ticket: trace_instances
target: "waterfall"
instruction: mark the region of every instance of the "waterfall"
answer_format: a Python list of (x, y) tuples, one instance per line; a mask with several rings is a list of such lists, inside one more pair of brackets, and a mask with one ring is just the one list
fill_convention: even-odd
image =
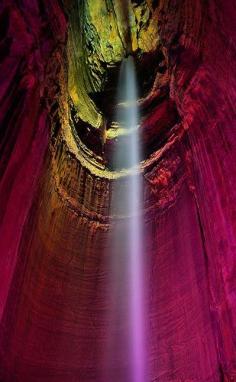
[(118, 98), (116, 118), (118, 125), (122, 132), (118, 137), (114, 151), (114, 167), (121, 171), (128, 171), (128, 175), (122, 177), (114, 182), (111, 204), (111, 214), (114, 220), (111, 237), (112, 275), (111, 286), (112, 300), (112, 328), (110, 332), (111, 341), (110, 352), (111, 367), (113, 371), (110, 376), (114, 381), (124, 382), (145, 382), (146, 364), (145, 296), (143, 247), (142, 210), (142, 183), (139, 166), (140, 162), (140, 143), (138, 126), (139, 122), (139, 114), (137, 104), (137, 89), (134, 60), (131, 56), (123, 60), (121, 67), (118, 88)]

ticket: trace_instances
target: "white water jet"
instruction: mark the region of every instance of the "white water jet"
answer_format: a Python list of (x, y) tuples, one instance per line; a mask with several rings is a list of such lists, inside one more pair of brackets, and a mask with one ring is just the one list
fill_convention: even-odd
[(134, 61), (132, 57), (129, 57), (122, 62), (118, 87), (117, 123), (126, 133), (123, 139), (119, 135), (114, 152), (113, 166), (120, 170), (129, 168), (129, 175), (115, 181), (113, 191), (111, 205), (111, 214), (115, 220), (111, 237), (112, 259), (112, 318), (112, 322), (110, 356), (113, 372), (110, 376), (114, 381), (125, 382), (146, 382), (146, 352), (145, 293), (143, 248), (142, 209), (142, 182), (139, 167), (141, 156), (139, 133), (139, 114), (137, 104), (137, 88)]

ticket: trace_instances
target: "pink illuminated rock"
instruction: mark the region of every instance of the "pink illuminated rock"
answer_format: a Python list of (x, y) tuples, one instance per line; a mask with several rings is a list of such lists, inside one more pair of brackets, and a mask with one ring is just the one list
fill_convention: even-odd
[[(110, 209), (111, 191), (118, 186), (123, 190), (127, 187), (127, 177), (116, 179), (105, 175), (104, 166), (108, 164), (112, 141), (104, 141), (103, 131), (91, 129), (88, 123), (79, 122), (67, 90), (68, 63), (71, 56), (66, 43), (74, 1), (3, 1), (0, 5), (0, 199), (1, 203), (0, 224), (0, 382), (110, 382), (102, 380), (109, 314), (109, 244), (108, 237), (113, 219)], [(160, 0), (145, 2), (158, 19), (161, 57), (155, 61), (157, 52), (148, 60), (137, 58), (138, 70), (152, 73), (151, 87), (144, 89), (139, 104), (143, 114), (142, 126), (145, 155), (143, 165), (145, 254), (149, 265), (148, 282), (149, 334), (148, 351), (150, 381), (215, 382), (236, 380), (236, 208), (236, 134), (235, 117), (236, 85), (235, 66), (236, 32), (235, 28), (236, 10), (233, 0), (191, 1)], [(62, 130), (62, 125), (65, 121), (67, 104), (69, 108), (70, 121), (78, 130), (78, 142), (84, 142), (79, 149), (86, 153), (79, 159), (72, 150), (74, 146)], [(108, 97), (95, 102), (104, 107), (102, 116), (109, 126), (113, 106)], [(91, 171), (94, 159), (96, 171)], [(154, 75), (156, 65), (160, 74)], [(127, 361), (124, 352), (123, 365)]]

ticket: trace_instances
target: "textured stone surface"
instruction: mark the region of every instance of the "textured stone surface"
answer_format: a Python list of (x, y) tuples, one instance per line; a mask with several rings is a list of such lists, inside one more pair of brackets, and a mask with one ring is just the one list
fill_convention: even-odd
[[(105, 81), (103, 76), (111, 70), (111, 64), (118, 63), (126, 52), (117, 31), (120, 27), (126, 40), (124, 23), (116, 21), (125, 17), (121, 8), (116, 19), (113, 10), (120, 7), (117, 1), (79, 2), (79, 11), (72, 1), (23, 1), (14, 3), (4, 0), (0, 6), (1, 98), (0, 111), (1, 131), (0, 192), (1, 204), (0, 227), (0, 300), (1, 312), (0, 335), (0, 381), (39, 382), (101, 381), (103, 358), (109, 314), (108, 294), (109, 262), (108, 234), (111, 221), (109, 206), (113, 187), (126, 187), (127, 175), (109, 169), (109, 154), (112, 150), (112, 139), (109, 135), (115, 101), (108, 97), (115, 92), (115, 79)], [(204, 381), (215, 382), (236, 380), (236, 341), (235, 202), (236, 161), (235, 110), (235, 24), (236, 12), (233, 0), (190, 1), (160, 0), (133, 3), (132, 9), (137, 18), (137, 27), (133, 24), (131, 39), (140, 81), (140, 102), (145, 159), (142, 164), (144, 187), (145, 249), (149, 264), (149, 315), (150, 319), (149, 362), (150, 381)], [(73, 46), (78, 37), (75, 25), (77, 20), (87, 44)], [(155, 47), (149, 45), (150, 28), (157, 33)], [(111, 13), (104, 9), (102, 24), (97, 16), (106, 3), (109, 10), (114, 5)], [(103, 43), (111, 38), (113, 49)], [(91, 75), (93, 87), (92, 92), (87, 81)], [(89, 40), (95, 46), (90, 55)], [(109, 35), (109, 24), (114, 33)]]

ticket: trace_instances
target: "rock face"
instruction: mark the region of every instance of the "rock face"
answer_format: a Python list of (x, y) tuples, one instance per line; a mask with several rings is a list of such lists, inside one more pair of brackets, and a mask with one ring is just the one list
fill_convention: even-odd
[(28, 1), (15, 2), (4, 0), (0, 6), (0, 63), (1, 67), (0, 112), (1, 130), (0, 193), (1, 203), (0, 226), (0, 381), (39, 382), (102, 381), (102, 355), (107, 335), (109, 262), (108, 233), (111, 227), (110, 202), (113, 187), (126, 187), (128, 174), (111, 168), (110, 162), (114, 139), (122, 139), (114, 119), (116, 83), (121, 60), (128, 52), (135, 56), (140, 86), (141, 129), (143, 144), (142, 172), (144, 183), (145, 250), (150, 266), (149, 281), (149, 381), (236, 381), (236, 260), (236, 195), (234, 186), (236, 179), (235, 91), (236, 85), (235, 71), (236, 41), (235, 23), (236, 11), (233, 0), (194, 1), (190, 0), (131, 1), (129, 6), (115, 0), (105, 1)]

